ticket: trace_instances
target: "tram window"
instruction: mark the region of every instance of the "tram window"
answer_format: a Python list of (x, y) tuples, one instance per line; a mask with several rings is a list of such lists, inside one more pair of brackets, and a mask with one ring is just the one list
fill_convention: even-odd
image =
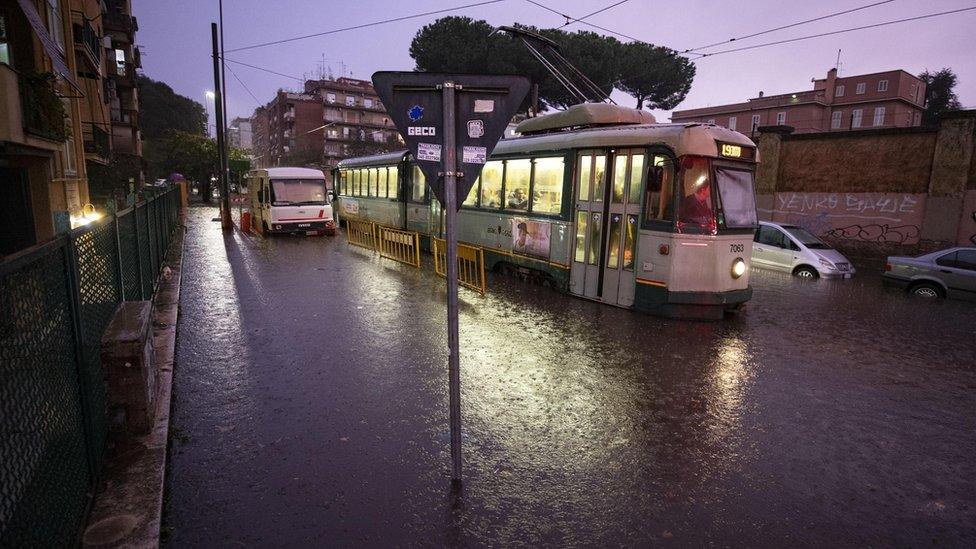
[(618, 204), (623, 203), (626, 182), (627, 170), (627, 165), (628, 155), (619, 155), (614, 158), (613, 182), (612, 187), (612, 192), (611, 196), (613, 203)]
[(373, 197), (378, 197), (378, 174), (376, 168), (372, 168), (368, 170), (368, 196)]
[(574, 260), (581, 263), (585, 261), (585, 239), (588, 216), (588, 211), (577, 211), (576, 228), (576, 239)]
[(593, 201), (603, 201), (604, 197), (605, 187), (606, 156), (600, 155), (595, 157), (594, 178), (593, 189)]
[(506, 197), (505, 208), (517, 210), (527, 210), (529, 201), (529, 193), (531, 169), (531, 159), (520, 159), (506, 161), (505, 184), (505, 193)]
[(351, 181), (349, 192), (350, 196), (358, 196), (359, 192), (359, 170), (353, 170), (349, 171), (350, 175)]
[(426, 181), (423, 173), (419, 166), (413, 165), (411, 174), (412, 172), (410, 195), (410, 201), (417, 203), (423, 203), (425, 198)]
[(388, 190), (387, 183), (387, 170), (384, 166), (378, 169), (378, 192), (377, 196), (382, 198), (386, 198)]
[(579, 200), (584, 202), (589, 200), (592, 157), (589, 155), (581, 155), (579, 159), (579, 168), (578, 172), (579, 176), (578, 186), (579, 190)]
[(388, 168), (389, 198), (397, 200), (399, 199), (399, 187), (398, 168), (395, 166)]
[(600, 250), (602, 242), (602, 230), (601, 213), (597, 212), (590, 212), (591, 219), (589, 225), (590, 234), (589, 237), (589, 243), (588, 264), (592, 265), (596, 265), (601, 255)]
[(665, 156), (653, 156), (653, 165), (648, 170), (645, 198), (644, 212), (646, 220), (669, 221), (673, 220), (673, 200), (674, 172), (672, 163)]
[(628, 270), (633, 270), (635, 259), (635, 244), (637, 232), (638, 216), (630, 213), (627, 217), (626, 233), (623, 256), (623, 269)]
[(564, 159), (560, 157), (552, 158), (538, 158), (534, 160), (534, 169), (532, 193), (532, 212), (539, 213), (558, 214), (561, 210), (563, 185), (565, 166)]
[(622, 218), (622, 214), (610, 214), (610, 219), (607, 256), (607, 268), (615, 269), (618, 268), (620, 247)]
[(758, 224), (753, 185), (753, 176), (751, 172), (718, 167), (716, 171), (716, 181), (723, 214), (722, 219), (724, 226), (731, 228), (754, 227)]
[(467, 196), (462, 205), (467, 206), (477, 206), (477, 201), (479, 193), (480, 177), (472, 186)]
[(480, 204), (482, 208), (486, 208), (497, 209), (501, 207), (502, 189), (503, 161), (490, 161), (485, 164), (480, 177), (480, 194), (481, 192)]
[(644, 160), (645, 158), (643, 154), (636, 154), (631, 156), (631, 163), (628, 204), (639, 204), (640, 200), (640, 192), (642, 179), (642, 175), (644, 171)]
[(708, 159), (700, 157), (689, 157), (683, 160), (682, 179), (679, 212), (679, 222), (687, 225), (714, 230), (715, 224), (714, 204), (711, 192)]

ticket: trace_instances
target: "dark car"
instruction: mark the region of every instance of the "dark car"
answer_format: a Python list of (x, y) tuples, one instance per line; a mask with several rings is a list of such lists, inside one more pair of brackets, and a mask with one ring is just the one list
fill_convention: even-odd
[(972, 300), (976, 301), (976, 247), (955, 247), (915, 257), (887, 257), (883, 279), (885, 284), (905, 289), (911, 295), (926, 298), (952, 298)]

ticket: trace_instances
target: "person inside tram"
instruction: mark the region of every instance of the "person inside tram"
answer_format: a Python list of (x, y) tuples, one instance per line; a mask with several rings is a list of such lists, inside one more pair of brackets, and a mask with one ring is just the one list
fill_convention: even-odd
[(711, 224), (713, 219), (713, 213), (710, 192), (710, 188), (707, 179), (702, 179), (696, 182), (697, 186), (691, 194), (687, 195), (682, 199), (680, 211), (680, 221), (685, 223), (694, 224), (701, 226), (707, 226)]
[(507, 208), (524, 210), (528, 208), (528, 196), (524, 189), (520, 188), (516, 188), (513, 192), (509, 199)]

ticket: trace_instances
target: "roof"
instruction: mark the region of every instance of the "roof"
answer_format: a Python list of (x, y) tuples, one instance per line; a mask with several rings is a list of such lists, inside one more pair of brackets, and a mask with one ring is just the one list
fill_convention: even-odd
[(362, 157), (342, 159), (336, 167), (340, 168), (361, 167), (365, 166), (394, 164), (403, 161), (408, 153), (405, 149), (394, 152)]
[(325, 178), (324, 174), (321, 170), (315, 169), (295, 167), (273, 167), (253, 170), (252, 173), (262, 172), (266, 172), (268, 177), (283, 178)]
[(655, 123), (656, 119), (650, 112), (603, 103), (584, 103), (572, 106), (564, 111), (528, 119), (518, 124), (516, 132), (526, 134), (572, 128), (612, 125), (639, 124)]

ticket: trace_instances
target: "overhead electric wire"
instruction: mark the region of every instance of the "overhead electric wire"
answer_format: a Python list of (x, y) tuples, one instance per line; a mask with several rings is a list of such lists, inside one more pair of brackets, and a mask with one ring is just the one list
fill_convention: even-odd
[(233, 63), (248, 67), (254, 69), (259, 70), (280, 76), (303, 82), (305, 81), (305, 79), (282, 73), (269, 69), (235, 60), (227, 58), (224, 58), (225, 61), (229, 63)]
[(769, 29), (738, 37), (735, 37), (708, 45), (682, 50), (682, 53), (690, 53), (735, 41), (739, 41), (751, 38), (765, 34), (798, 26), (847, 14), (896, 1), (894, 0), (885, 0), (846, 10), (832, 13), (826, 15), (789, 24)]
[(346, 27), (305, 35), (278, 40), (246, 46), (226, 50), (225, 53), (230, 53), (263, 47), (296, 41), (348, 31), (355, 30), (417, 18), (443, 13), (460, 10), (503, 2), (504, 0), (487, 0), (479, 2), (404, 16)]
[[(254, 99), (255, 103), (260, 107), (261, 103), (242, 80), (231, 67), (227, 67), (235, 78), (249, 95)], [(230, 60), (224, 59), (226, 61)]]
[(585, 15), (579, 18), (574, 18), (566, 16), (568, 21), (558, 28), (562, 28), (577, 22), (584, 22), (583, 20), (587, 19), (593, 16), (598, 14), (609, 10), (615, 7), (625, 3), (630, 0), (621, 0), (610, 5)]
[(823, 37), (861, 30), (876, 28), (889, 25), (914, 21), (935, 17), (976, 10), (976, 6), (957, 9), (894, 20), (833, 31), (776, 41), (707, 53), (700, 54), (703, 58), (717, 55), (755, 49), (775, 45), (795, 42), (815, 38)]
[[(575, 20), (571, 22), (578, 22), (603, 31), (612, 34), (634, 41), (639, 42), (648, 43), (640, 39), (609, 29), (594, 24), (587, 21), (583, 21), (584, 17), (577, 19), (562, 13), (550, 7), (533, 0), (526, 0), (527, 2), (565, 18)], [(603, 11), (610, 8), (606, 8), (599, 11)]]

